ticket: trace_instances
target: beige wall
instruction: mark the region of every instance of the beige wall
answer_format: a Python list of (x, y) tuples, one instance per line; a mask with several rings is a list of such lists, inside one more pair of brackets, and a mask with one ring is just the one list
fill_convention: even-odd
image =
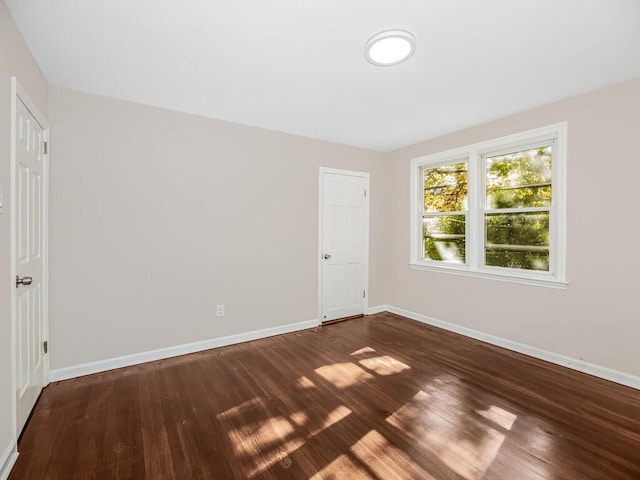
[[(318, 170), (321, 165), (370, 172), (372, 186), (371, 259), (383, 257), (379, 231), (386, 228), (376, 217), (385, 179), (379, 173), (384, 157), (379, 153), (106, 98), (54, 88), (49, 90), (51, 133), (50, 323), (51, 369), (56, 369), (104, 359), (317, 318)], [(385, 301), (378, 264), (371, 262), (370, 305)], [(226, 317), (215, 319), (215, 304), (226, 304)]]
[(10, 276), (10, 206), (11, 190), (10, 173), (11, 109), (11, 77), (15, 75), (41, 111), (46, 113), (47, 101), (47, 84), (16, 27), (4, 2), (0, 0), (0, 189), (4, 194), (4, 205), (3, 212), (0, 216), (0, 391), (0, 457), (13, 440), (13, 421), (11, 411), (12, 394), (11, 381), (11, 352), (10, 297), (13, 287)]
[[(640, 257), (637, 253), (640, 225), (637, 219), (638, 180), (640, 176), (640, 155), (638, 151), (638, 138), (640, 134), (640, 78), (399, 150), (390, 155), (392, 191), (390, 226), (390, 274), (388, 304), (411, 311), (553, 352), (635, 375), (640, 375), (640, 311), (638, 273), (640, 269)], [(564, 291), (409, 269), (409, 193), (410, 159), (420, 156), (559, 122), (568, 120), (568, 236), (567, 277), (571, 284)]]

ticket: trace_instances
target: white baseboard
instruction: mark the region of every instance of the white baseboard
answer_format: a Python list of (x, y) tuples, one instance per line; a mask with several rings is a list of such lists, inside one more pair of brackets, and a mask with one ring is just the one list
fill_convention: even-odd
[(0, 480), (7, 480), (8, 477), (18, 457), (17, 447), (15, 441), (11, 441), (5, 450), (0, 457)]
[(59, 381), (118, 368), (159, 360), (206, 350), (264, 338), (317, 327), (319, 323), (318, 320), (310, 320), (248, 332), (170, 347), (134, 354), (63, 368), (50, 370), (50, 382)]
[[(311, 328), (318, 326), (317, 319), (290, 324), (171, 347), (99, 361), (50, 371), (50, 381), (58, 381), (109, 370), (201, 351)], [(640, 377), (545, 350), (440, 320), (390, 305), (379, 305), (367, 309), (367, 316), (387, 311), (494, 345), (611, 381), (640, 390)]]
[(478, 340), (513, 351), (546, 361), (617, 383), (640, 390), (640, 377), (612, 369), (541, 349), (528, 345), (506, 339), (440, 320), (393, 306), (386, 306), (386, 311), (393, 313)]
[(367, 309), (366, 315), (371, 315), (388, 311), (388, 306), (386, 305), (377, 305), (379, 306), (374, 306)]

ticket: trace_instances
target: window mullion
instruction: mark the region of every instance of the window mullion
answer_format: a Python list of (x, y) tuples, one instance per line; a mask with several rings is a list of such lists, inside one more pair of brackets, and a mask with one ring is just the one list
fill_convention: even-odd
[(467, 251), (468, 265), (471, 270), (477, 270), (481, 258), (479, 248), (479, 244), (481, 243), (482, 233), (480, 229), (481, 225), (479, 221), (481, 203), (482, 176), (481, 178), (478, 162), (478, 153), (475, 149), (470, 151), (468, 160), (469, 186), (467, 226), (467, 237), (466, 241)]

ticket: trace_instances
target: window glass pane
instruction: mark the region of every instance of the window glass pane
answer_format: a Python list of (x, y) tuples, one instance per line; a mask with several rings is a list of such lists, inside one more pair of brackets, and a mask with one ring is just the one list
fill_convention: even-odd
[(430, 168), (424, 168), (424, 212), (444, 212), (463, 211), (467, 209), (467, 163), (463, 162)]
[(549, 270), (549, 212), (536, 212), (532, 213), (494, 214), (485, 215), (486, 234), (485, 255), (485, 265), (492, 266), (547, 271)]
[(423, 257), (424, 259), (463, 264), (465, 263), (465, 243), (466, 215), (463, 214), (459, 215), (423, 216)]
[(487, 174), (486, 178), (487, 186), (487, 208), (493, 209), (506, 208), (531, 207), (550, 206), (552, 195), (551, 181), (552, 177), (552, 146), (547, 146), (486, 158), (486, 164)]

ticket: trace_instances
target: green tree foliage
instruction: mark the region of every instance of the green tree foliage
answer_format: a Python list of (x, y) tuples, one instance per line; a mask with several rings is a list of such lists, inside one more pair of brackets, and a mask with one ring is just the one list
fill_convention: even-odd
[[(486, 159), (487, 171), (487, 207), (498, 210), (507, 209), (550, 206), (552, 198), (552, 147), (541, 147), (493, 157)], [(486, 234), (486, 265), (534, 270), (549, 270), (549, 212), (544, 212), (526, 213), (490, 214), (485, 216)]]
[(486, 265), (493, 266), (528, 269), (533, 270), (548, 270), (549, 265), (548, 261), (549, 215), (546, 211), (537, 213), (495, 214), (487, 215), (485, 219), (486, 225), (487, 246), (486, 251)]
[[(464, 212), (467, 208), (468, 185), (467, 180), (467, 163), (457, 163), (424, 170), (424, 209), (428, 212)], [(424, 255), (427, 259), (459, 262), (464, 263), (465, 259), (465, 238), (466, 214), (452, 215), (426, 216), (423, 221)]]
[(541, 148), (487, 158), (487, 207), (495, 209), (506, 208), (551, 206), (551, 177), (552, 173), (551, 156), (551, 147), (543, 147)]
[(459, 262), (464, 264), (466, 251), (465, 244), (465, 215), (453, 215), (449, 216), (437, 216), (425, 217), (423, 221), (424, 254), (425, 258), (434, 260)]
[[(448, 261), (465, 261), (465, 217), (464, 212), (467, 208), (467, 163), (459, 163), (427, 169), (424, 173), (424, 192), (425, 212), (461, 212), (457, 215), (425, 216), (423, 223), (424, 251), (425, 258)], [(536, 207), (550, 207), (552, 198), (552, 148), (547, 146), (486, 158), (486, 185), (487, 191), (486, 208), (494, 210)], [(519, 212), (485, 214), (486, 240), (485, 265), (534, 270), (549, 270), (549, 212)]]
[(467, 163), (458, 163), (431, 168), (424, 171), (424, 203), (426, 212), (450, 212), (466, 210), (468, 189), (467, 180)]

